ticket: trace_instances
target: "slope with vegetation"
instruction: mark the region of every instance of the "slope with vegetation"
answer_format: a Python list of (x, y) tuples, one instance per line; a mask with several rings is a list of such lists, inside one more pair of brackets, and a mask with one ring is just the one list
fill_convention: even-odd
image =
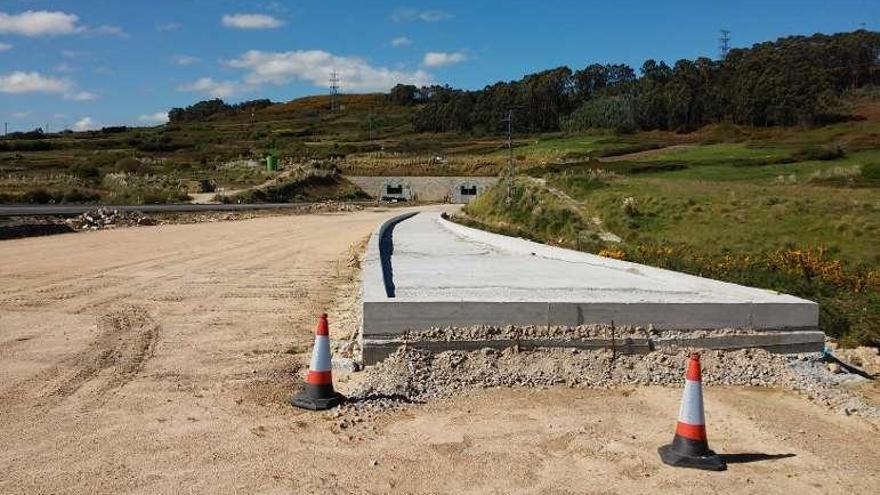
[[(737, 127), (704, 130), (689, 144), (612, 159), (565, 160), (524, 169), (528, 176), (516, 179), (512, 201), (507, 201), (507, 189), (502, 183), (466, 207), (464, 220), (492, 230), (609, 256), (733, 282), (776, 290), (819, 301), (821, 309), (821, 329), (849, 344), (880, 345), (880, 144), (878, 138), (880, 97), (853, 99), (865, 119), (812, 129), (760, 129)], [(620, 238), (620, 242), (609, 241), (608, 231)], [(718, 139), (719, 135), (736, 135), (728, 140)], [(595, 139), (605, 139), (605, 133), (597, 133)]]

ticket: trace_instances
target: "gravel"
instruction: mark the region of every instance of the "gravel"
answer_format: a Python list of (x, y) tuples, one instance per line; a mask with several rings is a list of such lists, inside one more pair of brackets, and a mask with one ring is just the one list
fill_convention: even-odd
[(416, 341), (498, 340), (536, 339), (579, 340), (601, 338), (666, 338), (722, 336), (731, 335), (748, 335), (761, 333), (755, 330), (730, 328), (707, 330), (659, 330), (650, 325), (646, 327), (636, 326), (614, 326), (602, 324), (590, 324), (577, 326), (506, 326), (502, 327), (481, 325), (466, 327), (434, 327), (427, 330), (409, 332), (404, 336), (404, 340)]
[[(348, 393), (350, 401), (335, 413), (341, 429), (370, 419), (384, 411), (406, 407), (410, 404), (446, 398), (468, 390), (501, 387), (546, 387), (555, 386), (609, 388), (621, 385), (643, 385), (682, 386), (688, 356), (692, 350), (683, 348), (669, 348), (642, 355), (620, 355), (615, 357), (608, 350), (546, 349), (528, 351), (484, 349), (472, 352), (452, 351), (437, 353), (402, 346), (384, 361), (366, 370), (363, 377)], [(779, 387), (802, 392), (813, 400), (844, 413), (876, 418), (880, 417), (880, 410), (844, 388), (845, 382), (864, 379), (853, 375), (831, 373), (819, 353), (792, 355), (773, 354), (760, 349), (746, 349), (733, 351), (701, 350), (704, 384), (709, 385), (736, 385), (762, 387)]]

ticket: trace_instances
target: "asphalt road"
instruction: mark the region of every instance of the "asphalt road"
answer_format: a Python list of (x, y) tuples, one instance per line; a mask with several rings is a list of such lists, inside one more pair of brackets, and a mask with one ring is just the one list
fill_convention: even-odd
[[(144, 213), (167, 212), (196, 212), (265, 210), (297, 208), (314, 203), (277, 203), (255, 204), (185, 204), (127, 205), (102, 205), (108, 208), (123, 211), (139, 211)], [(98, 207), (100, 205), (37, 205), (8, 204), (0, 206), (0, 217), (37, 216), (71, 216), (80, 214)], [(358, 204), (375, 204), (371, 201), (352, 202)]]

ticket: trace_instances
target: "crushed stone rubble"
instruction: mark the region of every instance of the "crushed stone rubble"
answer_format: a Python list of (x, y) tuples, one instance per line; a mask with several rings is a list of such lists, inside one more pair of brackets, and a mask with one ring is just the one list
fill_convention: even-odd
[[(75, 230), (102, 230), (123, 227), (159, 225), (178, 223), (202, 223), (224, 221), (231, 221), (258, 217), (258, 211), (220, 212), (165, 214), (160, 215), (161, 219), (154, 218), (138, 211), (123, 211), (102, 206), (90, 210), (75, 217), (64, 220), (64, 223)], [(326, 201), (300, 205), (282, 211), (286, 213), (299, 214), (351, 212), (364, 210), (364, 205), (333, 201)], [(28, 223), (36, 223), (40, 220), (32, 220)]]
[(425, 330), (407, 332), (401, 339), (411, 341), (447, 341), (470, 340), (511, 340), (548, 339), (568, 341), (590, 339), (599, 339), (652, 338), (657, 339), (686, 337), (693, 338), (734, 335), (753, 335), (761, 332), (755, 330), (728, 328), (708, 330), (659, 330), (650, 325), (646, 327), (638, 326), (614, 326), (603, 324), (588, 324), (576, 326), (549, 326), (544, 325), (512, 326), (498, 326), (480, 325), (465, 327), (435, 327)]
[(310, 204), (303, 207), (304, 211), (313, 213), (326, 212), (354, 212), (364, 210), (364, 205), (332, 201), (323, 202)]
[(136, 211), (121, 211), (104, 207), (99, 207), (69, 219), (64, 222), (76, 230), (97, 230), (110, 229), (118, 227), (149, 225), (155, 225), (156, 221), (140, 212)]
[[(513, 347), (502, 350), (487, 348), (477, 351), (447, 351), (438, 353), (402, 346), (384, 361), (363, 371), (365, 376), (348, 391), (349, 402), (331, 414), (341, 430), (375, 418), (386, 412), (437, 399), (443, 399), (468, 390), (504, 387), (542, 387), (559, 386), (591, 388), (609, 388), (621, 385), (647, 385), (682, 386), (688, 356), (693, 349), (669, 348), (642, 355), (614, 355), (611, 350), (546, 349), (519, 351)], [(701, 349), (704, 384), (709, 385), (737, 385), (761, 387), (779, 387), (803, 393), (816, 402), (847, 415), (851, 414), (880, 419), (880, 410), (845, 388), (846, 382), (864, 380), (860, 377), (831, 373), (818, 352), (793, 355), (773, 354), (761, 349), (726, 351)]]

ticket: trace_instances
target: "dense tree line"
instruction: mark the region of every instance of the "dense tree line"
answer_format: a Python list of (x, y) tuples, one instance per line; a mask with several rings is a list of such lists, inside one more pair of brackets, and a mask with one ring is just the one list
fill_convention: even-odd
[(260, 110), (273, 104), (269, 99), (262, 99), (247, 101), (232, 105), (225, 103), (222, 99), (216, 98), (216, 99), (201, 101), (185, 108), (174, 108), (169, 111), (169, 121), (174, 123), (179, 122), (203, 120), (210, 117), (218, 115), (227, 115)]
[(671, 66), (662, 61), (646, 60), (637, 74), (631, 67), (621, 64), (594, 64), (577, 71), (562, 67), (528, 75), (519, 81), (499, 82), (477, 91), (465, 91), (443, 86), (420, 87), (398, 84), (388, 95), (390, 100), (399, 104), (420, 106), (413, 123), (417, 131), (496, 133), (506, 128), (505, 118), (509, 108), (514, 110), (514, 129), (519, 132), (570, 131), (596, 127), (627, 131), (655, 129), (687, 130), (722, 121), (757, 126), (815, 124), (838, 118), (838, 97), (847, 90), (880, 83), (880, 32), (860, 31), (830, 35), (794, 36), (758, 44), (746, 49), (734, 49), (721, 61), (703, 57), (693, 60), (681, 59)]

